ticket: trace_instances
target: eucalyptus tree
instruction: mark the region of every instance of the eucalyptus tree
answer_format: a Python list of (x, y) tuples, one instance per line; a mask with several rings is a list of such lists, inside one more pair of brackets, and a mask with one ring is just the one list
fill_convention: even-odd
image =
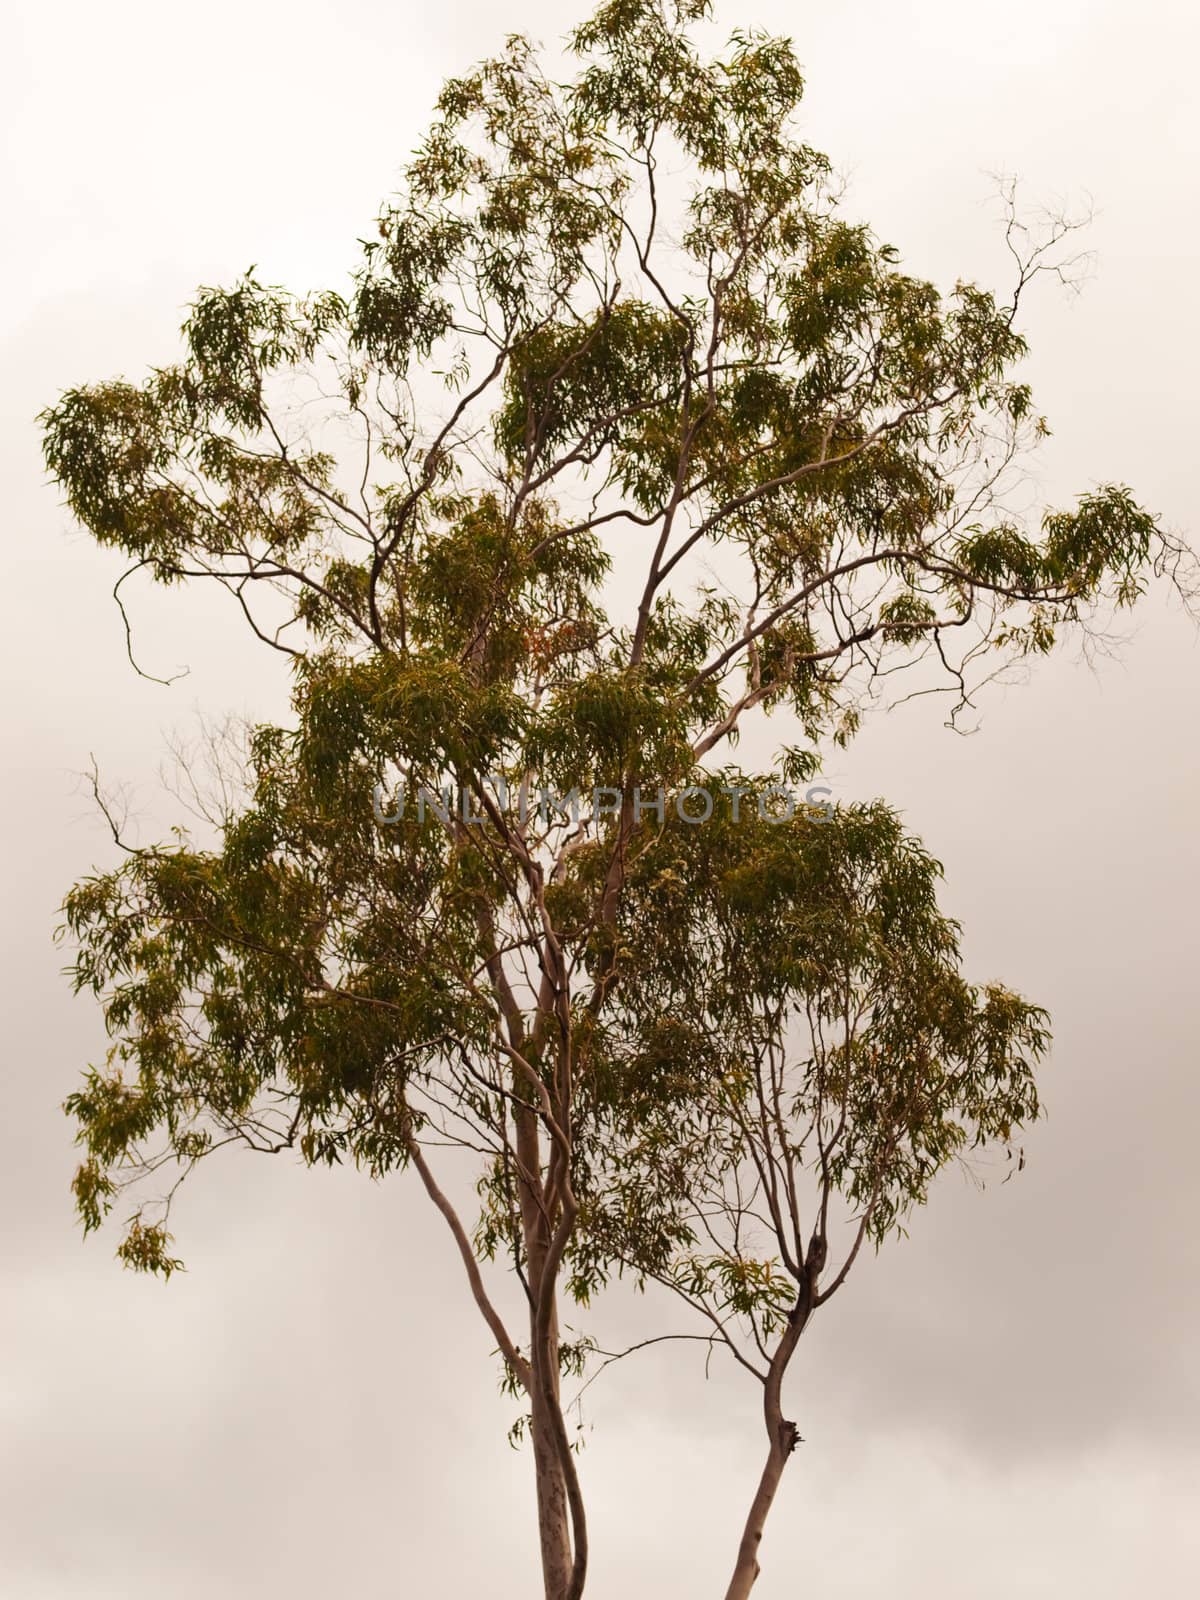
[[(1008, 299), (962, 282), (946, 293), (901, 269), (896, 252), (842, 213), (828, 161), (799, 137), (800, 70), (787, 41), (743, 32), (712, 59), (694, 43), (704, 0), (610, 0), (569, 37), (570, 68), (550, 76), (524, 37), (442, 90), (434, 120), (345, 288), (295, 297), (254, 277), (198, 293), (176, 365), (67, 392), (44, 414), (46, 460), (78, 522), (165, 588), (216, 583), (245, 627), (291, 664), (293, 716), (252, 732), (247, 787), (210, 841), (179, 834), (76, 886), (65, 903), (77, 984), (101, 996), (114, 1045), (69, 1101), (84, 1153), (74, 1186), (84, 1225), (95, 1228), (127, 1184), (163, 1171), (165, 1198), (143, 1185), (118, 1252), (134, 1268), (173, 1270), (166, 1206), (181, 1177), (229, 1144), (416, 1175), (445, 1221), (508, 1381), (528, 1409), (547, 1600), (579, 1596), (587, 1568), (587, 1520), (559, 1392), (561, 1372), (587, 1354), (561, 1337), (562, 1300), (586, 1301), (613, 1269), (614, 1140), (646, 1152), (626, 1119), (629, 1061), (613, 1035), (644, 941), (630, 938), (631, 887), (687, 789), (720, 788), (731, 743), (750, 714), (783, 710), (790, 729), (758, 783), (801, 784), (816, 772), (823, 740), (848, 738), (879, 683), (904, 666), (937, 674), (960, 705), (978, 677), (1136, 594), (1179, 551), (1119, 483), (1025, 525), (1004, 507), (1008, 469), (1045, 429), (1015, 368), (1025, 348), (1016, 320), (1028, 284), (1061, 261), (1061, 229), (1034, 240), (1009, 217), (1014, 279)], [(687, 1249), (687, 1209), (662, 1178), (692, 1179), (686, 1151), (646, 1173), (645, 1264)], [(475, 1162), (480, 1215), (462, 1208), (462, 1161)], [(670, 924), (688, 950), (696, 937), (685, 897)], [(638, 1179), (618, 1184), (636, 1233)], [(737, 781), (718, 798), (735, 815)]]

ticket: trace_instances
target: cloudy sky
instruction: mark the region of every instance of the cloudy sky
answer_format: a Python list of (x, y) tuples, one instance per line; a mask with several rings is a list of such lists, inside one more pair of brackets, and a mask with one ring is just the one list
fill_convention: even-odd
[[(79, 1240), (66, 1189), (74, 1158), (58, 1104), (103, 1043), (93, 1007), (69, 998), (50, 936), (64, 888), (111, 853), (75, 777), (93, 754), (153, 829), (164, 813), (153, 783), (167, 735), (206, 711), (271, 715), (284, 683), (213, 598), (143, 593), (134, 602), (147, 667), (191, 670), (169, 691), (133, 676), (109, 590), (120, 569), (71, 527), (41, 475), (33, 416), (62, 387), (169, 360), (189, 294), (257, 263), (262, 279), (302, 288), (340, 284), (443, 79), (519, 27), (556, 41), (583, 6), (462, 0), (455, 6), (212, 0), (203, 8), (51, 0), (11, 15), (7, 28), (0, 370), (4, 499), (4, 888), (6, 1096), (0, 1345), (0, 1592), (20, 1600), (189, 1600), (204, 1595), (527, 1597), (536, 1592), (529, 1463), (509, 1450), (489, 1349), (436, 1220), (404, 1177), (382, 1184), (245, 1157), (203, 1171), (176, 1218), (189, 1271), (165, 1286), (121, 1273), (108, 1238)], [(825, 773), (841, 797), (886, 795), (947, 865), (946, 904), (965, 922), (971, 975), (1002, 978), (1052, 1008), (1058, 1042), (1044, 1081), (1049, 1111), (1019, 1181), (981, 1191), (951, 1175), (906, 1242), (865, 1263), (806, 1339), (788, 1403), (805, 1436), (769, 1527), (759, 1594), (989, 1600), (1000, 1595), (1190, 1596), (1200, 1568), (1198, 1401), (1196, 905), (1200, 899), (1200, 642), (1178, 606), (1156, 597), (1136, 617), (1116, 658), (1091, 665), (1066, 653), (985, 702), (981, 731), (959, 739), (928, 700), (877, 721)], [(1015, 172), (1031, 200), (1092, 198), (1097, 269), (1079, 298), (1045, 288), (1027, 316), (1036, 393), (1056, 432), (1036, 468), (1047, 500), (1122, 479), (1174, 529), (1197, 536), (1195, 377), (1200, 231), (1193, 206), (1200, 141), (1193, 100), (1200, 14), (1173, 1), (1010, 0), (1002, 6), (862, 0), (838, 6), (751, 0), (717, 17), (790, 32), (809, 76), (805, 134), (847, 174), (849, 211), (870, 219), (920, 274), (1006, 283), (988, 173)], [(761, 1456), (756, 1394), (722, 1369), (706, 1387), (683, 1346), (617, 1366), (590, 1393), (583, 1473), (592, 1508), (594, 1597), (718, 1594)]]

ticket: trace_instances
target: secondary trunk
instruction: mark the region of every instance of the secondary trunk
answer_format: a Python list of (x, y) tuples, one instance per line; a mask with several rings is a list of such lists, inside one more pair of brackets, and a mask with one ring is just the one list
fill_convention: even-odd
[(810, 1249), (805, 1283), (770, 1363), (764, 1388), (763, 1415), (769, 1446), (768, 1453), (743, 1531), (733, 1574), (724, 1600), (746, 1600), (759, 1574), (758, 1554), (766, 1519), (774, 1500), (785, 1467), (800, 1437), (795, 1423), (785, 1419), (782, 1412), (782, 1385), (788, 1366), (813, 1309), (818, 1274), (824, 1258), (815, 1243)]
[(797, 1440), (796, 1424), (784, 1421), (778, 1425), (777, 1436), (772, 1442), (741, 1538), (734, 1572), (726, 1592), (725, 1600), (746, 1600), (759, 1574), (757, 1555), (766, 1519), (775, 1497), (785, 1466)]

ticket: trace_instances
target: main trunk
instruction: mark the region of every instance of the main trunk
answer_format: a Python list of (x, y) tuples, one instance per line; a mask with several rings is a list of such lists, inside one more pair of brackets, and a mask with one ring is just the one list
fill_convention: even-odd
[(534, 1461), (539, 1534), (545, 1600), (569, 1600), (574, 1563), (570, 1506), (562, 1456), (562, 1428), (559, 1410), (559, 1329), (556, 1309), (551, 1305), (549, 1323), (539, 1328), (537, 1309), (547, 1270), (548, 1222), (540, 1179), (541, 1164), (537, 1123), (524, 1106), (516, 1112), (518, 1151), (523, 1170), (519, 1185), (527, 1259), (530, 1298), (530, 1430)]
[(573, 1564), (568, 1500), (552, 1418), (547, 1402), (535, 1383), (531, 1404), (531, 1438), (534, 1460), (538, 1519), (545, 1600), (565, 1600), (569, 1590)]

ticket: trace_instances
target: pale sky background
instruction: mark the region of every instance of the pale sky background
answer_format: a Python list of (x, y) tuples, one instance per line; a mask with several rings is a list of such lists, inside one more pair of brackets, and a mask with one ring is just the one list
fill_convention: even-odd
[[(448, 7), (212, 0), (205, 7), (52, 1), (7, 15), (0, 313), (4, 506), (4, 944), (7, 1134), (0, 1250), (0, 1594), (19, 1600), (198, 1600), (202, 1595), (527, 1598), (537, 1593), (530, 1461), (509, 1451), (489, 1346), (438, 1221), (407, 1177), (383, 1183), (246, 1157), (203, 1169), (179, 1206), (175, 1229), (190, 1270), (165, 1286), (120, 1271), (109, 1235), (82, 1243), (70, 1213), (70, 1127), (56, 1108), (102, 1040), (94, 1006), (70, 999), (50, 935), (63, 891), (112, 852), (74, 778), (92, 753), (150, 809), (165, 734), (205, 710), (271, 714), (283, 679), (217, 599), (143, 590), (133, 601), (146, 665), (192, 671), (169, 691), (134, 677), (109, 591), (120, 567), (71, 527), (41, 473), (33, 415), (63, 387), (170, 360), (190, 292), (258, 264), (261, 278), (300, 289), (342, 284), (442, 81), (518, 27), (555, 41), (585, 9), (530, 0)], [(993, 1600), (997, 1596), (1191, 1597), (1200, 1575), (1196, 1128), (1200, 644), (1195, 626), (1165, 600), (1138, 611), (1120, 658), (1093, 669), (1066, 653), (985, 701), (982, 731), (957, 739), (928, 700), (871, 724), (854, 749), (824, 769), (840, 798), (886, 795), (947, 865), (946, 905), (965, 921), (971, 975), (1002, 978), (1052, 1009), (1057, 1041), (1027, 1172), (982, 1194), (951, 1174), (906, 1242), (863, 1264), (805, 1341), (788, 1402), (804, 1433), (768, 1529), (757, 1599)], [(1038, 467), (1048, 500), (1123, 480), (1174, 529), (1200, 539), (1196, 428), (1200, 12), (1175, 0), (797, 4), (754, 0), (717, 18), (790, 32), (809, 76), (805, 134), (849, 175), (848, 213), (870, 219), (921, 274), (1006, 284), (988, 172), (1016, 171), (1030, 199), (1093, 196), (1098, 271), (1079, 300), (1045, 287), (1028, 317), (1035, 391), (1056, 432)], [(718, 1365), (706, 1387), (685, 1345), (613, 1368), (591, 1392), (582, 1472), (592, 1511), (592, 1600), (719, 1595), (763, 1453), (756, 1391)]]

